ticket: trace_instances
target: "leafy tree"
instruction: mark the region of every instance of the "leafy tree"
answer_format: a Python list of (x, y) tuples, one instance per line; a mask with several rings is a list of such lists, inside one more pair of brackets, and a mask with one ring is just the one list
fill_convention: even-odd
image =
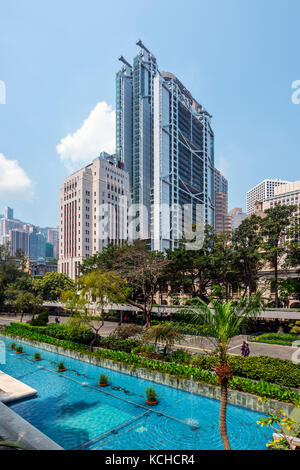
[[(104, 324), (104, 308), (109, 302), (116, 303), (124, 303), (131, 292), (124, 280), (114, 273), (108, 272), (102, 272), (98, 270), (84, 275), (77, 280), (77, 285), (78, 293), (73, 291), (68, 291), (62, 294), (61, 298), (65, 305), (73, 311), (73, 315), (79, 326), (84, 325), (92, 328), (94, 335), (90, 344), (90, 350), (93, 350), (94, 343), (96, 342), (100, 330)], [(94, 308), (89, 308), (92, 301), (94, 304)]]
[(0, 304), (4, 303), (6, 298), (11, 299), (16, 297), (16, 295), (12, 295), (12, 290), (18, 291), (19, 289), (16, 285), (13, 289), (10, 285), (22, 280), (28, 279), (28, 274), (23, 272), (19, 269), (18, 264), (15, 258), (10, 255), (10, 249), (9, 245), (1, 245), (0, 248)]
[(278, 271), (280, 262), (285, 255), (286, 251), (286, 237), (288, 236), (293, 214), (295, 212), (296, 206), (284, 206), (278, 205), (265, 211), (266, 217), (262, 218), (260, 223), (261, 227), (261, 233), (263, 237), (263, 241), (262, 246), (264, 259), (268, 261), (274, 270), (275, 307), (278, 308), (279, 306)]
[(71, 315), (75, 313), (79, 310), (86, 309), (87, 299), (83, 296), (81, 296), (79, 292), (77, 290), (69, 289), (70, 290), (63, 291), (61, 294), (60, 299), (61, 301), (64, 305), (66, 309), (71, 311)]
[(215, 297), (220, 299), (224, 298), (228, 300), (234, 287), (241, 281), (238, 276), (239, 272), (239, 267), (236, 261), (237, 256), (231, 241), (231, 236), (228, 232), (222, 233), (215, 233), (213, 227), (206, 225), (204, 233), (204, 239), (203, 246), (197, 250), (186, 250), (184, 243), (174, 250), (167, 250), (167, 256), (171, 261), (166, 274), (178, 291), (179, 287), (191, 292), (192, 297), (199, 297), (207, 303), (209, 303), (209, 297), (213, 291)]
[(139, 240), (130, 245), (125, 245), (121, 247), (111, 246), (106, 247), (101, 253), (98, 253), (92, 257), (92, 261), (85, 260), (81, 268), (82, 272), (93, 272), (96, 268), (105, 271), (112, 271), (125, 280), (127, 285), (131, 287), (130, 292), (127, 298), (128, 303), (143, 311), (145, 326), (150, 328), (151, 313), (155, 294), (159, 291), (159, 286), (169, 262), (162, 253), (153, 251), (148, 251), (145, 242)]
[[(283, 303), (286, 308), (289, 304), (289, 300), (291, 297), (298, 298), (300, 294), (300, 279), (290, 278), (286, 278), (288, 279), (278, 279), (278, 281), (279, 301)], [(271, 283), (274, 283), (274, 280), (272, 278)]]
[(187, 250), (184, 241), (173, 251), (167, 249), (167, 256), (171, 262), (167, 269), (167, 276), (171, 283), (178, 291), (181, 286), (186, 291), (190, 291), (192, 297), (199, 297), (209, 304), (209, 292), (214, 284), (216, 284), (222, 276), (223, 270), (223, 266), (220, 274), (221, 248), (229, 236), (221, 234), (215, 234), (213, 227), (207, 224), (204, 231), (204, 239), (203, 246), (197, 250)]
[(298, 267), (300, 264), (300, 216), (295, 215), (292, 220), (291, 224), (288, 231), (289, 241), (287, 244), (286, 249), (285, 267)]
[(26, 258), (22, 249), (17, 249), (14, 257), (19, 263), (19, 269), (23, 272), (25, 271), (26, 267)]
[[(287, 416), (284, 410), (280, 409), (274, 412), (269, 414), (269, 416), (261, 418), (257, 423), (258, 425), (265, 426), (280, 436), (274, 438), (265, 445), (273, 450), (296, 450), (297, 445), (296, 447), (293, 437), (298, 437), (300, 430), (300, 425), (296, 422), (294, 418)], [(259, 401), (263, 401), (260, 397)]]
[(85, 258), (83, 262), (80, 266), (80, 272), (83, 274), (87, 274), (94, 271), (98, 270), (102, 270), (113, 271), (117, 258), (119, 252), (125, 250), (128, 246), (127, 242), (122, 246), (124, 247), (119, 247), (112, 243), (107, 244), (101, 252), (98, 252), (88, 258)]
[(231, 339), (238, 334), (242, 325), (245, 323), (248, 317), (259, 309), (259, 298), (252, 299), (244, 299), (237, 303), (232, 302), (222, 303), (216, 301), (212, 301), (212, 309), (204, 302), (199, 306), (199, 314), (194, 315), (194, 322), (198, 322), (200, 317), (207, 329), (208, 338), (214, 346), (219, 358), (219, 362), (215, 368), (215, 372), (221, 385), (220, 413), (219, 416), (219, 429), (223, 444), (225, 450), (230, 450), (230, 444), (227, 431), (226, 419), (228, 395), (228, 382), (233, 378), (232, 369), (228, 359), (227, 353)]
[(36, 296), (33, 294), (29, 292), (24, 292), (18, 294), (14, 302), (14, 306), (17, 312), (21, 314), (21, 318), (20, 320), (22, 323), (24, 313), (27, 312), (31, 312), (32, 314), (32, 319), (33, 319), (35, 315), (39, 312), (43, 302), (42, 298), (40, 296)]
[(257, 281), (259, 277), (259, 272), (262, 265), (262, 252), (261, 254), (262, 236), (259, 229), (260, 227), (261, 218), (253, 215), (249, 218), (245, 219), (235, 231), (233, 235), (234, 262), (237, 270), (239, 279), (244, 287), (244, 296), (248, 294), (251, 297), (255, 290)]
[(62, 273), (53, 272), (49, 272), (40, 278), (35, 278), (33, 281), (33, 288), (36, 293), (41, 296), (44, 300), (53, 301), (57, 301), (65, 290), (71, 290), (75, 289), (75, 284), (73, 280), (69, 278), (66, 274)]
[(213, 278), (216, 284), (223, 287), (225, 300), (228, 301), (230, 297), (230, 289), (235, 283), (237, 279), (235, 267), (234, 262), (234, 251), (231, 242), (231, 235), (227, 232), (223, 232), (223, 233), (211, 235), (213, 247), (210, 254), (210, 261), (212, 268), (213, 274)]
[(166, 276), (171, 287), (171, 291), (170, 296), (182, 289), (185, 291), (189, 290), (194, 298), (197, 294), (197, 288), (198, 270), (196, 267), (196, 259), (201, 255), (197, 250), (196, 254), (194, 251), (186, 249), (184, 243), (180, 243), (180, 246), (172, 250), (170, 249), (166, 250), (166, 256), (171, 261), (166, 271)]

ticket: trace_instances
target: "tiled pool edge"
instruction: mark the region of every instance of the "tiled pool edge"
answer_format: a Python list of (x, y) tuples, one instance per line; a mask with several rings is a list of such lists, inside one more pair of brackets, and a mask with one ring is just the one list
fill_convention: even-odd
[[(47, 351), (96, 365), (132, 376), (161, 384), (174, 388), (200, 395), (213, 399), (220, 400), (220, 387), (212, 385), (176, 377), (172, 375), (135, 367), (131, 365), (124, 364), (108, 359), (101, 359), (57, 346), (46, 343), (20, 338), (20, 341), (31, 346), (39, 347)], [(228, 390), (228, 403), (266, 414), (272, 412), (277, 409), (283, 409), (289, 415), (295, 407), (291, 404), (274, 400), (267, 402), (260, 402), (256, 395), (234, 390)], [(5, 334), (0, 332), (0, 337), (3, 336), (11, 339), (15, 341), (17, 337)]]

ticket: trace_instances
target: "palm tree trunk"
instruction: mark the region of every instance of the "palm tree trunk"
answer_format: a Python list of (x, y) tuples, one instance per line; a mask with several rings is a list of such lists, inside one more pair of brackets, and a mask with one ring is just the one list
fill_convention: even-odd
[(226, 419), (227, 405), (227, 397), (228, 393), (227, 388), (227, 380), (221, 382), (221, 394), (220, 407), (219, 422), (219, 426), (220, 434), (222, 439), (224, 450), (231, 450), (229, 439), (227, 431)]

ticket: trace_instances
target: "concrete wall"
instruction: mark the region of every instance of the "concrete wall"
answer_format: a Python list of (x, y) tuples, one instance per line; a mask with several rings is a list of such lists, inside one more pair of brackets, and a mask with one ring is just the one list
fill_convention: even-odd
[[(59, 354), (106, 368), (140, 378), (172, 387), (178, 389), (187, 391), (218, 400), (220, 399), (220, 387), (212, 385), (176, 377), (172, 375), (149, 370), (121, 363), (108, 359), (102, 359), (69, 350), (56, 346), (45, 343), (41, 343), (24, 339), (19, 340), (28, 345), (39, 347), (48, 351)], [(276, 400), (270, 400), (270, 402), (259, 402), (257, 396), (247, 393), (234, 390), (229, 390), (228, 397), (228, 402), (234, 405), (261, 412), (267, 414), (275, 410), (282, 409), (289, 415), (294, 409), (294, 405)], [(6, 336), (16, 341), (16, 337)]]

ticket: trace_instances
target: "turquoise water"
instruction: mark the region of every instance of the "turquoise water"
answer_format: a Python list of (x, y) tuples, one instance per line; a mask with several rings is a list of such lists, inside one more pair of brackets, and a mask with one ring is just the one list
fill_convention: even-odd
[[(9, 349), (10, 340), (2, 338), (6, 345), (6, 364), (0, 366), (3, 371), (37, 390), (38, 394), (36, 398), (11, 404), (11, 408), (52, 439), (66, 449), (77, 449), (146, 450), (215, 450), (223, 448), (218, 429), (219, 401), (175, 389), (90, 364), (23, 344), (24, 353), (18, 355)], [(265, 449), (272, 432), (255, 424), (261, 414), (244, 408), (228, 405), (228, 432), (233, 449)], [(145, 402), (145, 390), (150, 386), (154, 387), (161, 398), (157, 407), (149, 407)], [(101, 372), (109, 377), (109, 386), (104, 389), (96, 385)], [(58, 361), (63, 361), (68, 370), (62, 374), (55, 371)], [(44, 359), (38, 363), (33, 360), (33, 353), (39, 351)]]

